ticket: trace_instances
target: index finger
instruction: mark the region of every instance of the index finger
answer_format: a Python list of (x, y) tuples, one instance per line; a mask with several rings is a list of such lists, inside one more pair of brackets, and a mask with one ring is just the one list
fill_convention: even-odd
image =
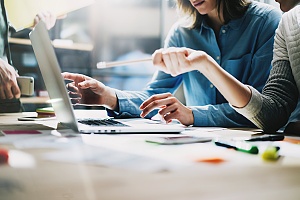
[(84, 75), (75, 73), (64, 72), (60, 74), (62, 75), (64, 79), (73, 81), (77, 82), (81, 82), (89, 79), (88, 78), (88, 77)]
[(15, 98), (20, 98), (21, 97), (21, 93), (20, 89), (17, 85), (13, 85), (11, 89), (12, 92)]
[(146, 107), (153, 102), (157, 100), (164, 99), (168, 97), (173, 96), (169, 93), (164, 93), (162, 94), (157, 94), (152, 96), (148, 99), (143, 102), (140, 106), (141, 111), (142, 110)]
[(164, 49), (159, 49), (155, 51), (152, 55), (153, 65), (158, 68), (163, 70), (164, 69), (166, 68), (163, 58), (162, 51), (163, 53)]

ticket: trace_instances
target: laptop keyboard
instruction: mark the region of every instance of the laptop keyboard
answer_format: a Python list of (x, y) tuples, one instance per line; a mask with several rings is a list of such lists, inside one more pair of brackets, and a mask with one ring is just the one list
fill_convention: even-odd
[(92, 119), (78, 120), (78, 122), (86, 125), (95, 126), (129, 126), (127, 125), (112, 119), (108, 118), (109, 119)]

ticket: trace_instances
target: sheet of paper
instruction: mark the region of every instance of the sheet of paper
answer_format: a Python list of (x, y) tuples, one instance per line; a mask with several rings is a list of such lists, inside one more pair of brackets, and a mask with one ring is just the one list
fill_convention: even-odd
[(202, 137), (208, 137), (230, 139), (248, 139), (252, 135), (256, 134), (260, 134), (262, 131), (259, 129), (246, 129), (232, 128), (214, 127), (193, 127), (181, 133), (183, 134)]
[(87, 110), (79, 109), (75, 109), (74, 112), (75, 116), (77, 119), (88, 118), (97, 118), (104, 119), (108, 117), (107, 112), (106, 110)]
[(112, 168), (127, 169), (135, 171), (152, 172), (156, 172), (169, 170), (171, 171), (181, 169), (185, 167), (190, 166), (185, 163), (180, 164), (176, 163), (170, 161), (152, 157), (135, 154), (116, 150), (103, 147), (97, 147), (87, 145), (77, 146), (73, 148), (67, 149), (60, 151), (43, 154), (43, 159), (50, 160), (59, 162), (80, 163), (84, 163), (112, 167)]
[(17, 31), (26, 28), (31, 27), (33, 24), (35, 16), (40, 12), (44, 11), (48, 11), (52, 12), (56, 16), (60, 16), (72, 11), (76, 10), (81, 8), (92, 4), (95, 1), (93, 0), (49, 0), (5, 0), (5, 6), (8, 17), (8, 19), (13, 26)]
[(38, 131), (42, 134), (10, 134), (3, 136), (5, 137), (0, 137), (0, 144), (13, 144), (19, 142), (23, 143), (26, 141), (24, 140), (35, 138), (41, 138), (46, 135), (46, 136), (50, 134), (50, 131), (46, 131), (40, 130)]
[(82, 135), (82, 139), (84, 143), (92, 146), (109, 149), (116, 151), (137, 155), (170, 162), (177, 166), (190, 166), (196, 164), (198, 160), (204, 159), (219, 158), (228, 161), (234, 162), (238, 162), (242, 159), (246, 160), (241, 164), (250, 163), (255, 163), (260, 160), (260, 157), (254, 157), (249, 154), (233, 151), (228, 149), (219, 147), (215, 145), (211, 142), (203, 143), (199, 143), (180, 145), (160, 145), (152, 143), (149, 143), (145, 141), (147, 137), (154, 137), (151, 134), (145, 135), (134, 134), (130, 135)]

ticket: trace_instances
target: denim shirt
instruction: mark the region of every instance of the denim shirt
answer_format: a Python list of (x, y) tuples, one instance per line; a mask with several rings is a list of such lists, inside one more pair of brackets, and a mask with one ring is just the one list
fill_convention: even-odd
[[(281, 12), (277, 9), (268, 5), (256, 2), (252, 2), (243, 17), (233, 20), (222, 26), (219, 33), (218, 42), (212, 28), (207, 25), (205, 17), (199, 29), (189, 29), (181, 27), (177, 22), (170, 31), (165, 41), (165, 47), (187, 47), (192, 49), (205, 51), (213, 58), (217, 61), (219, 65), (243, 83), (250, 85), (261, 91), (268, 77), (271, 67), (271, 63), (273, 50), (274, 34), (281, 17)], [(254, 126), (252, 123), (234, 110), (219, 92), (204, 75), (197, 71), (193, 71), (174, 77), (161, 71), (157, 71), (154, 75), (153, 79), (147, 86), (144, 91), (135, 92), (131, 91), (122, 91), (116, 90), (119, 106), (119, 113), (114, 112), (113, 114), (122, 117), (138, 117), (140, 113), (139, 106), (142, 102), (154, 94), (169, 92), (174, 93), (182, 83), (186, 101), (186, 105), (192, 109), (194, 117), (194, 126), (210, 126), (233, 127)], [(156, 112), (151, 112), (148, 117), (153, 116)]]

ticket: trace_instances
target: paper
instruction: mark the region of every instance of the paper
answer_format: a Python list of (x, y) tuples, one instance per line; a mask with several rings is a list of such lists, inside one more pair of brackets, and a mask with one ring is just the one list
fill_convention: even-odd
[(5, 6), (9, 22), (11, 23), (14, 28), (18, 31), (22, 29), (27, 28), (33, 26), (35, 16), (40, 12), (45, 11), (49, 11), (56, 16), (60, 16), (72, 11), (76, 10), (81, 8), (92, 4), (95, 1), (93, 0), (49, 0), (5, 0)]
[(53, 152), (44, 154), (43, 159), (60, 162), (79, 163), (83, 163), (95, 165), (106, 166), (113, 168), (126, 169), (135, 171), (150, 172), (173, 171), (181, 169), (191, 165), (186, 165), (186, 163), (175, 163), (167, 160), (163, 160), (158, 158), (140, 155), (139, 154), (129, 153), (112, 149), (101, 147), (97, 147), (86, 145), (79, 146), (75, 146), (71, 148), (60, 151)]

